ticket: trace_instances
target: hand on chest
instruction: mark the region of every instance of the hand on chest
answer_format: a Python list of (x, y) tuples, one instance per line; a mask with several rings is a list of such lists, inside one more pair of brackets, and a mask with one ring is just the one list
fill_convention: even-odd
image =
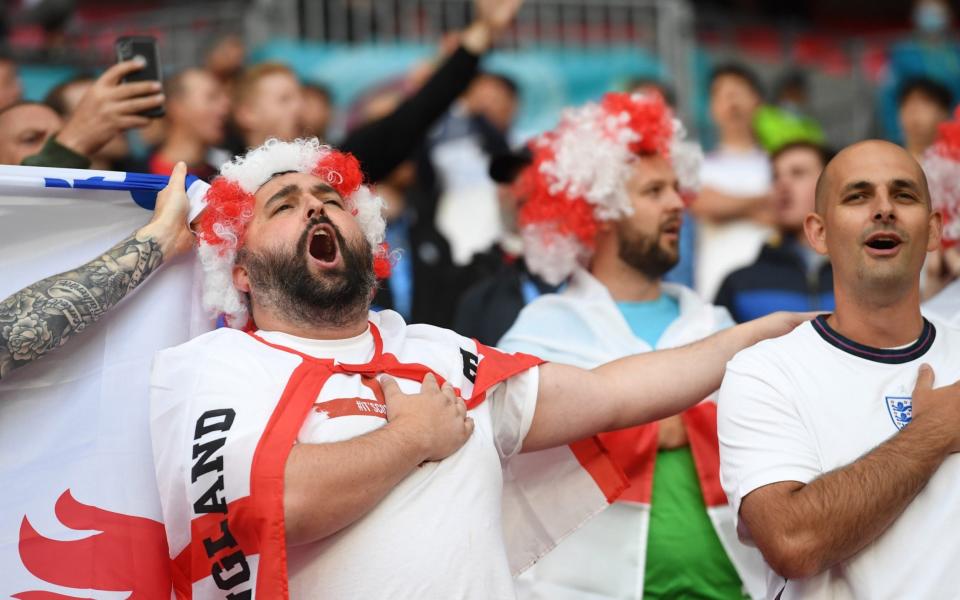
[[(368, 433), (386, 425), (388, 416), (387, 399), (377, 377), (364, 374), (334, 374), (327, 381), (309, 412), (298, 435), (298, 443), (327, 443), (347, 440)], [(489, 427), (486, 406), (482, 403), (470, 412), (475, 422), (475, 432), (488, 432)], [(422, 386), (420, 381), (397, 377), (396, 381), (403, 394), (417, 394)]]
[[(913, 412), (912, 399), (919, 363), (894, 366), (886, 365), (854, 370), (808, 386), (798, 386), (803, 398), (797, 404), (817, 446), (824, 472), (850, 463), (896, 434), (910, 422)], [(943, 377), (937, 376), (937, 387), (951, 382), (960, 375), (957, 370), (942, 366)]]

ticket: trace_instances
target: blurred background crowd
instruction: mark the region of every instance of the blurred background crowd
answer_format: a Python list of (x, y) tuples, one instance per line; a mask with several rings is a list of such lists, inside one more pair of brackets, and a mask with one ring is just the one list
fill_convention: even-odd
[[(799, 228), (812, 205), (815, 181), (832, 150), (869, 136), (892, 140), (920, 158), (960, 98), (960, 54), (953, 6), (944, 0), (814, 0), (768, 3), (751, 0), (338, 0), (155, 0), (133, 3), (110, 0), (12, 0), (0, 9), (0, 163), (166, 173), (181, 159), (198, 178), (211, 179), (223, 162), (266, 139), (314, 136), (355, 154), (388, 204), (388, 242), (404, 256), (377, 295), (375, 306), (395, 309), (409, 320), (451, 327), (494, 345), (528, 301), (557, 289), (525, 270), (515, 217), (521, 198), (510, 184), (524, 161), (523, 142), (556, 124), (561, 110), (612, 91), (656, 91), (666, 98), (705, 153), (699, 195), (688, 200), (679, 262), (666, 277), (727, 308), (738, 322), (779, 309), (831, 309), (833, 304), (830, 264), (805, 244)], [(162, 88), (120, 83), (131, 67), (115, 66), (114, 41), (121, 35), (150, 35), (158, 39), (164, 77)], [(960, 265), (936, 255), (930, 258), (923, 289), (929, 297), (955, 278)], [(150, 120), (138, 113), (162, 105), (166, 116)]]

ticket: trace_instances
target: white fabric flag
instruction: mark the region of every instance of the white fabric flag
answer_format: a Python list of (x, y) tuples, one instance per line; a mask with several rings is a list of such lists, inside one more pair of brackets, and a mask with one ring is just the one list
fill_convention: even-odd
[[(213, 328), (214, 323), (204, 315), (193, 283), (197, 273), (193, 253), (163, 266), (100, 321), (51, 354), (8, 375), (0, 384), (0, 551), (0, 596), (32, 600), (80, 598), (161, 598), (168, 589), (169, 567), (152, 459), (148, 417), (148, 376), (155, 351), (176, 345)], [(117, 172), (0, 166), (0, 300), (42, 278), (80, 266), (115, 245), (149, 220), (157, 192), (166, 185), (167, 177)], [(207, 184), (192, 177), (187, 180), (192, 218), (200, 211)]]

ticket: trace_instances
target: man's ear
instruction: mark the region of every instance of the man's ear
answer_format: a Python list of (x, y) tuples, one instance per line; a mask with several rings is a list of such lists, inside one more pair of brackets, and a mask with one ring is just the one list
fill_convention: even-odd
[(943, 227), (942, 214), (937, 210), (931, 211), (930, 220), (930, 229), (928, 239), (927, 251), (932, 252), (941, 248)]
[(232, 277), (235, 288), (242, 293), (249, 294), (251, 290), (248, 272), (244, 266), (237, 264), (235, 264), (232, 270)]
[(828, 248), (825, 236), (825, 223), (823, 217), (819, 214), (814, 212), (807, 215), (804, 220), (804, 232), (808, 242), (813, 249), (819, 254), (824, 255), (828, 255)]

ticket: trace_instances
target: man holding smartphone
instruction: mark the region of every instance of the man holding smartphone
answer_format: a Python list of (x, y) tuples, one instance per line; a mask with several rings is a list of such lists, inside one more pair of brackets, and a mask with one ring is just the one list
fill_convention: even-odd
[(89, 168), (90, 158), (113, 138), (127, 130), (148, 125), (152, 120), (141, 113), (163, 107), (164, 97), (160, 81), (122, 82), (125, 77), (144, 68), (145, 61), (137, 59), (117, 63), (105, 71), (85, 94), (60, 131), (48, 138), (40, 152), (23, 160), (23, 165), (75, 168)]

